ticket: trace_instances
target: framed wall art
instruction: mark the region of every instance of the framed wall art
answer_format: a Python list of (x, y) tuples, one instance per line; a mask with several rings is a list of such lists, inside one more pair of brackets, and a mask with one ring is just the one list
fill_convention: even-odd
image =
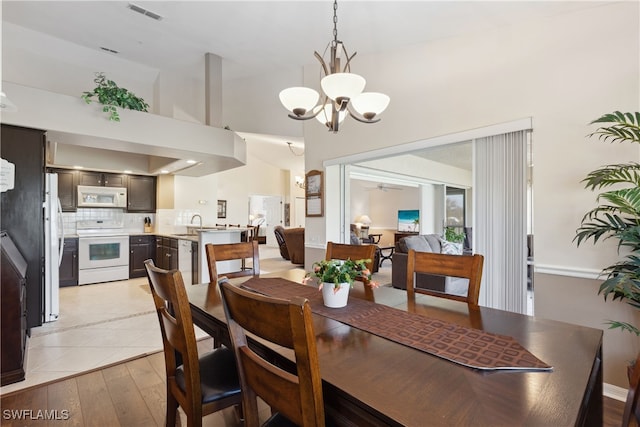
[(317, 170), (312, 170), (307, 173), (305, 177), (305, 195), (306, 199), (305, 206), (306, 217), (319, 217), (323, 216), (323, 201), (324, 201), (322, 172)]
[(218, 200), (217, 205), (217, 218), (226, 218), (227, 206), (227, 201), (225, 200)]

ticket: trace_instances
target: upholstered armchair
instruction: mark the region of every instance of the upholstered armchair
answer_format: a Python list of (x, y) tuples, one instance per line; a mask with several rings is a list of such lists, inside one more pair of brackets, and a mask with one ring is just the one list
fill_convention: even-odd
[(288, 252), (284, 236), (284, 228), (279, 225), (274, 228), (274, 233), (279, 247), (280, 253), (283, 258), (287, 260), (290, 260), (290, 256)]
[(286, 246), (287, 251), (290, 257), (291, 263), (299, 265), (303, 265), (305, 260), (305, 249), (304, 228), (290, 228), (288, 229), (283, 229), (284, 233), (284, 238)]

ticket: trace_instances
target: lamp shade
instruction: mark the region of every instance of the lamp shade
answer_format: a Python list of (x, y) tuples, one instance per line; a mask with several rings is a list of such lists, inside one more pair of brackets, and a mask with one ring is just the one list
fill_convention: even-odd
[[(324, 105), (324, 111), (320, 112), (316, 117), (319, 122), (326, 125), (332, 121), (332, 107), (331, 103), (326, 103), (328, 104)], [(339, 124), (343, 122), (347, 114), (346, 110), (338, 112), (338, 120)], [(323, 108), (322, 106), (318, 106), (313, 109), (314, 114), (320, 109)]]
[(331, 99), (335, 101), (339, 98), (346, 98), (350, 99), (358, 95), (363, 91), (366, 84), (366, 80), (362, 76), (351, 73), (335, 73), (325, 76), (321, 81), (321, 87), (324, 93)]
[(293, 87), (282, 90), (279, 96), (281, 102), (286, 109), (297, 115), (303, 115), (317, 104), (319, 97), (318, 92), (312, 89), (304, 87)]
[(375, 92), (365, 92), (351, 99), (352, 106), (357, 112), (365, 117), (365, 118), (370, 119), (384, 111), (387, 107), (390, 101), (390, 97), (384, 94)]
[(371, 219), (366, 214), (364, 215), (360, 215), (360, 216), (356, 218), (355, 222), (357, 223), (366, 224), (368, 225), (372, 223)]

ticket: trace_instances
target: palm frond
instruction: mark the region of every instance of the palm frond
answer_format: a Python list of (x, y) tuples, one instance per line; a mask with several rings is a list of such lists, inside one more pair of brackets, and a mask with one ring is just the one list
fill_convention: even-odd
[(624, 164), (617, 164), (607, 165), (590, 172), (585, 179), (581, 181), (585, 183), (585, 188), (593, 190), (621, 183), (628, 183), (636, 186), (640, 186), (640, 164), (635, 162)]
[(636, 336), (640, 336), (640, 329), (630, 324), (625, 322), (615, 321), (609, 321), (605, 323), (610, 324), (609, 329), (614, 329), (619, 328), (625, 331), (635, 334)]
[(610, 114), (606, 114), (599, 118), (591, 122), (591, 124), (598, 123), (615, 123), (614, 125), (606, 127), (600, 127), (588, 136), (596, 135), (602, 140), (612, 142), (621, 142), (628, 141), (640, 143), (640, 113), (622, 113), (617, 111)]
[(601, 193), (598, 197), (599, 201), (603, 199), (610, 203), (612, 207), (616, 208), (619, 213), (629, 215), (638, 218), (640, 213), (640, 187), (636, 187), (632, 188), (629, 188)]

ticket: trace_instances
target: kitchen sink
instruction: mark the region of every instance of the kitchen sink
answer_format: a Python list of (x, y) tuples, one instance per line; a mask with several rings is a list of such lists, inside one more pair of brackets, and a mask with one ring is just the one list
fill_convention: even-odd
[(191, 237), (196, 238), (198, 237), (197, 234), (189, 233), (183, 233), (181, 234), (172, 234), (172, 236), (183, 237)]

